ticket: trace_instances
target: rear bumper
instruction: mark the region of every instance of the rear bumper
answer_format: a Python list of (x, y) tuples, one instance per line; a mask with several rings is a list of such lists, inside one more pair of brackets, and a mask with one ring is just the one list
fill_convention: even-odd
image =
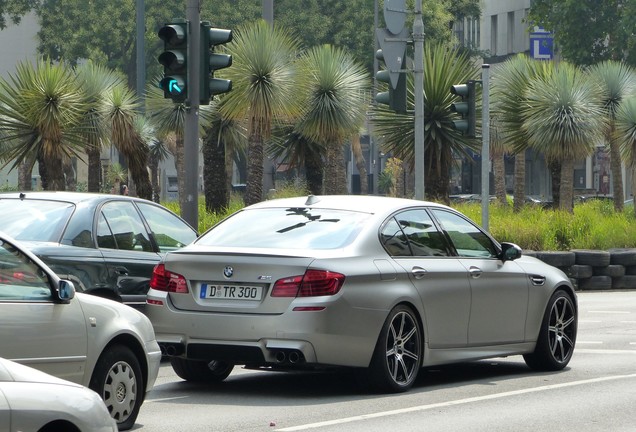
[(346, 302), (335, 302), (320, 311), (295, 311), (293, 303), (285, 313), (275, 315), (219, 313), (176, 310), (165, 293), (150, 292), (149, 297), (155, 304), (147, 304), (145, 312), (152, 322), (158, 342), (164, 354), (202, 360), (223, 360), (237, 364), (274, 364), (300, 362), (307, 364), (364, 367), (368, 366), (387, 311), (353, 308)]

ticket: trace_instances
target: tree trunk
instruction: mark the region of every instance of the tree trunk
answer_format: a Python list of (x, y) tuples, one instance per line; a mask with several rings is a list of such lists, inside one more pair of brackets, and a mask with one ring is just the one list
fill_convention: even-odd
[(140, 142), (136, 147), (140, 153), (129, 158), (129, 170), (134, 186), (134, 194), (142, 199), (152, 200), (152, 187), (147, 168), (148, 149), (146, 145)]
[(77, 182), (76, 173), (73, 162), (73, 159), (67, 156), (63, 156), (62, 161), (63, 159), (63, 165), (62, 165), (64, 173), (65, 190), (70, 191), (77, 191)]
[(31, 181), (32, 173), (32, 166), (27, 160), (18, 166), (18, 186), (19, 190), (24, 191), (32, 191), (32, 179)]
[(305, 176), (310, 194), (317, 195), (322, 194), (323, 189), (323, 161), (320, 153), (316, 152), (307, 155), (305, 161)]
[(227, 188), (225, 154), (225, 146), (218, 138), (218, 130), (210, 130), (203, 146), (203, 175), (205, 202), (207, 212), (221, 212), (229, 206), (229, 196)]
[(622, 212), (624, 205), (623, 176), (622, 175), (621, 158), (619, 145), (613, 137), (613, 131), (614, 127), (613, 126), (609, 140), (610, 158), (610, 165), (613, 190), (613, 197), (614, 207), (617, 212)]
[(152, 201), (160, 204), (160, 199), (161, 189), (159, 177), (159, 160), (157, 156), (150, 155), (148, 159), (148, 165), (150, 172), (150, 178), (152, 190)]
[(101, 164), (100, 151), (99, 147), (95, 146), (87, 146), (88, 171), (87, 188), (88, 192), (93, 192), (97, 193), (102, 191), (102, 178), (101, 174), (102, 170)]
[(562, 177), (561, 162), (559, 161), (549, 161), (547, 165), (551, 176), (552, 187), (553, 205), (554, 208), (560, 208), (561, 194), (561, 181)]
[(571, 159), (566, 159), (561, 161), (560, 195), (559, 209), (573, 213), (573, 192), (574, 188), (573, 177), (574, 161)]
[(347, 193), (346, 180), (346, 171), (344, 153), (342, 145), (338, 141), (334, 141), (326, 144), (326, 151), (325, 174), (323, 181), (323, 187), (325, 195), (341, 195)]
[(41, 156), (38, 157), (38, 164), (44, 190), (51, 191), (65, 191), (65, 184), (64, 175), (62, 157), (49, 155), (46, 160)]
[(501, 205), (508, 206), (505, 183), (505, 163), (504, 154), (496, 152), (492, 154), (493, 164), (493, 170), (495, 191), (495, 195), (498, 201)]
[[(425, 196), (427, 200), (436, 201), (446, 204), (450, 204), (449, 194), (450, 190), (450, 169), (452, 162), (452, 154), (450, 149), (437, 150), (432, 146), (428, 146), (425, 152), (425, 161), (428, 161), (425, 168)], [(442, 168), (447, 167), (447, 169)]]
[(248, 164), (246, 185), (246, 189), (244, 199), (246, 206), (260, 202), (263, 198), (263, 156), (264, 152), (260, 121), (253, 119), (252, 131), (248, 139)]
[(515, 159), (514, 176), (515, 180), (514, 187), (514, 198), (513, 211), (517, 213), (521, 211), (525, 203), (525, 188), (526, 166), (526, 161), (525, 150), (523, 150), (516, 154), (515, 155)]
[(366, 168), (366, 162), (363, 155), (361, 146), (360, 141), (360, 136), (356, 133), (351, 137), (352, 152), (354, 156), (357, 169), (358, 169), (360, 177), (360, 192), (363, 196), (368, 194), (368, 178)]
[(187, 203), (185, 179), (184, 154), (185, 150), (184, 139), (183, 135), (178, 134), (176, 138), (176, 147), (174, 155), (176, 172), (177, 174), (178, 190), (180, 210), (180, 214), (183, 215), (183, 209), (186, 207)]

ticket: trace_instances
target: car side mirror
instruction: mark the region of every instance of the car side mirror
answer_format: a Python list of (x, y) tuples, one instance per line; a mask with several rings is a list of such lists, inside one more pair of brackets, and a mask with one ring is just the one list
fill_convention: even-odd
[(502, 261), (512, 261), (517, 259), (522, 256), (522, 249), (515, 244), (511, 243), (502, 243), (501, 245), (502, 249), (501, 256)]
[(67, 303), (74, 298), (76, 292), (74, 286), (72, 282), (67, 280), (60, 280), (57, 290), (59, 300), (65, 303)]

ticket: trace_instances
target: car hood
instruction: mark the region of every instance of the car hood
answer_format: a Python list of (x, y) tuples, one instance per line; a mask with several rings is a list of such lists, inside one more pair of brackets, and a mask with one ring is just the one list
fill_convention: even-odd
[(62, 385), (81, 388), (82, 386), (53, 376), (32, 368), (6, 359), (0, 358), (0, 381), (26, 382), (31, 383), (42, 383)]

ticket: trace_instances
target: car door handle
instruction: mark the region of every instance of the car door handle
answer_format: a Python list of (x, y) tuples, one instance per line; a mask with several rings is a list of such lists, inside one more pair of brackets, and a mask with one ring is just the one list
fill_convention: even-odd
[(123, 267), (116, 267), (115, 270), (116, 274), (120, 276), (128, 276), (128, 272), (127, 268)]
[(470, 272), (471, 277), (475, 278), (479, 278), (483, 272), (480, 268), (473, 266), (472, 265), (469, 269), (469, 274)]
[(412, 273), (416, 280), (417, 279), (422, 279), (425, 275), (426, 277), (427, 272), (425, 269), (416, 266), (412, 268)]

